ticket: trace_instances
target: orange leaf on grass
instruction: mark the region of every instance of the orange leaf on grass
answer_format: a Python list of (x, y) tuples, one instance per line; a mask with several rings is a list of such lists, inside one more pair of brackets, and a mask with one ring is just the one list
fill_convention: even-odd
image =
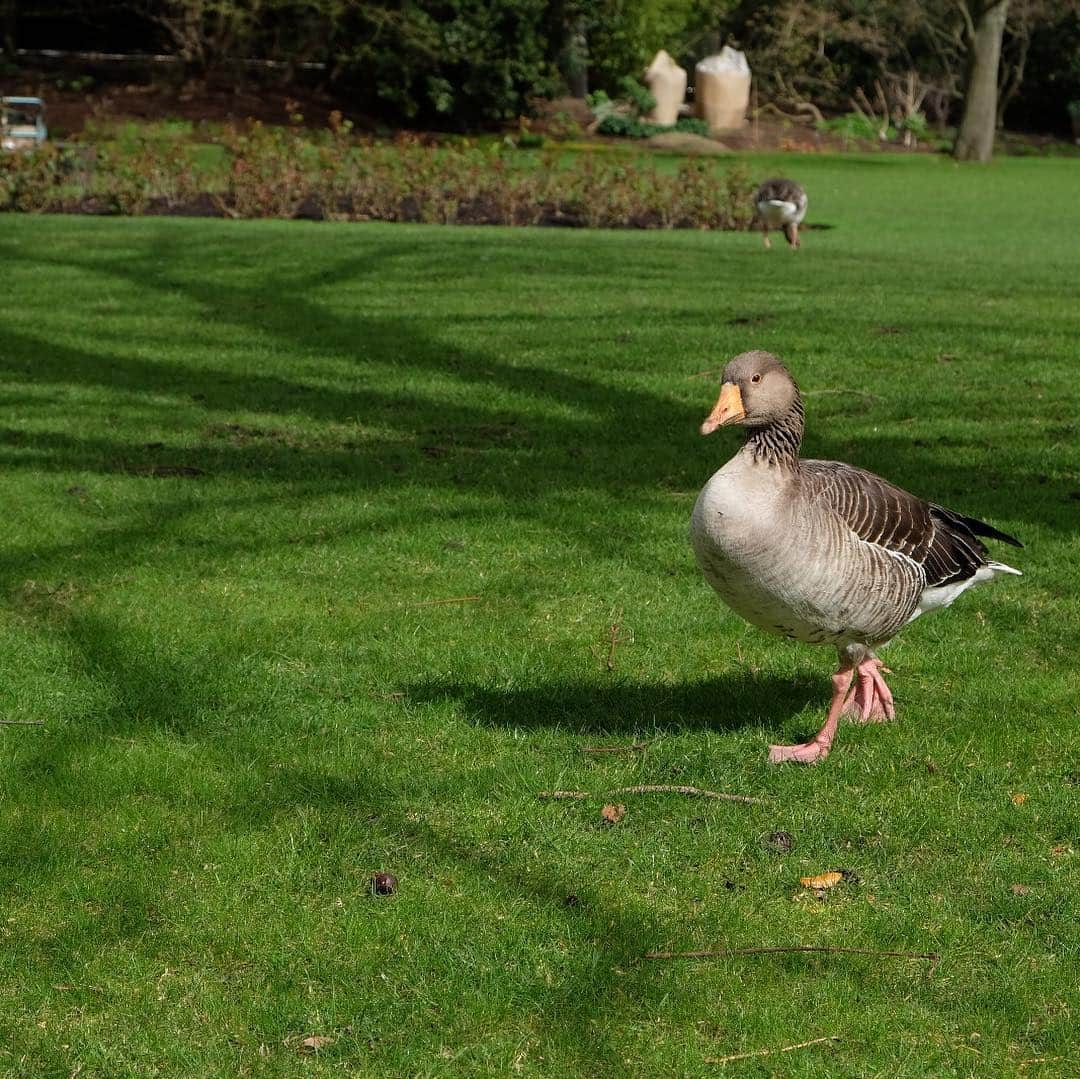
[(821, 890), (831, 888), (844, 879), (844, 874), (839, 871), (831, 871), (814, 876), (800, 877), (800, 883), (805, 887)]

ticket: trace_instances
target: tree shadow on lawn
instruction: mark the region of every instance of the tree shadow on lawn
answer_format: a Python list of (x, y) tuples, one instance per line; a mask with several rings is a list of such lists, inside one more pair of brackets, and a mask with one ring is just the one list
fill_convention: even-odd
[[(556, 958), (552, 982), (536, 971), (507, 971), (497, 935), (473, 956), (486, 982), (503, 985), (504, 1011), (518, 1025), (548, 1034), (582, 1066), (610, 1061), (616, 1048), (596, 1023), (662, 1006), (671, 985), (640, 960), (644, 949), (669, 944), (673, 928), (648, 901), (609, 894), (618, 884), (534, 857), (527, 844), (478, 845), (472, 832), (415, 810), (428, 798), (455, 787), (454, 767), (470, 771), (471, 763), (431, 764), (414, 785), (364, 762), (352, 772), (325, 758), (323, 767), (305, 764), (301, 742), (282, 745), (276, 730), (238, 754), (236, 741), (217, 715), (231, 694), (211, 656), (192, 657), (165, 646), (134, 649), (128, 637), (89, 614), (68, 617), (58, 635), (75, 651), (77, 665), (107, 691), (101, 708), (57, 722), (38, 737), (21, 741), (9, 761), (8, 802), (17, 804), (21, 790), (41, 815), (25, 812), (18, 841), (5, 845), (5, 861), (21, 867), (0, 889), (14, 903), (23, 903), (27, 869), (50, 904), (76, 886), (81, 903), (58, 908), (52, 922), (35, 937), (14, 934), (7, 949), (15, 961), (31, 960), (42, 979), (80, 986), (99, 956), (119, 944), (136, 956), (132, 971), (173, 954), (176, 928), (157, 911), (169, 911), (191, 882), (216, 834), (274, 834), (302, 811), (314, 810), (322, 827), (305, 853), (292, 886), (308, 906), (315, 896), (358, 898), (355, 849), (378, 850), (428, 876), (424, 886), (437, 889), (438, 873), (459, 870), (485, 891), (486, 909), (506, 909), (548, 935)], [(188, 748), (158, 777), (143, 769), (86, 768), (87, 759), (127, 742)], [(396, 974), (405, 968), (418, 986), (446, 974), (440, 961), (429, 963), (423, 951), (404, 957), (388, 942), (383, 963)], [(688, 708), (691, 721), (705, 723), (706, 699), (714, 682), (666, 694), (659, 721), (669, 709)], [(193, 767), (231, 776), (233, 781), (201, 800), (176, 783)], [(631, 686), (592, 700), (596, 709), (624, 706), (649, 711), (651, 687)], [(232, 955), (257, 946), (260, 935), (241, 926), (230, 936)], [(391, 1002), (389, 1015), (410, 1017), (424, 1002), (412, 992)], [(198, 950), (218, 932), (211, 916), (187, 943)], [(436, 992), (431, 1005), (452, 1025), (463, 1020)], [(351, 976), (347, 963), (339, 969), (323, 960), (322, 980)], [(389, 1036), (392, 1028), (365, 1017), (363, 1043), (369, 1033)], [(488, 707), (490, 721), (502, 724), (507, 701)], [(248, 1008), (245, 977), (234, 992), (238, 1009)], [(235, 881), (240, 897), (256, 886), (240, 872)], [(129, 1006), (122, 982), (112, 987), (119, 1009)], [(438, 938), (450, 916), (443, 911), (430, 931)], [(469, 950), (467, 922), (453, 944)], [(128, 880), (128, 858), (139, 858), (137, 879)], [(120, 823), (112, 819), (118, 802), (129, 806)], [(244, 968), (258, 967), (261, 956), (252, 950)], [(345, 849), (329, 849), (327, 837), (336, 837)], [(564, 686), (563, 707), (577, 691)], [(530, 694), (519, 699), (522, 708), (537, 698)], [(22, 849), (37, 850), (23, 865)]]
[[(383, 386), (360, 380), (348, 389), (315, 378), (221, 368), (202, 346), (193, 365), (146, 358), (156, 344), (151, 338), (138, 353), (120, 351), (108, 357), (54, 345), (43, 336), (16, 332), (7, 337), (0, 368), (18, 382), (185, 395), (209, 419), (235, 412), (266, 412), (271, 426), (292, 413), (320, 422), (356, 423), (370, 432), (354, 447), (247, 445), (206, 444), (186, 450), (189, 462), (212, 473), (253, 475), (263, 466), (274, 481), (318, 476), (323, 490), (344, 490), (352, 483), (374, 492), (413, 483), (500, 495), (511, 512), (542, 516), (528, 501), (552, 491), (600, 490), (622, 498), (655, 493), (661, 481), (692, 491), (730, 454), (732, 444), (702, 443), (694, 429), (714, 387), (702, 382), (700, 409), (636, 385), (612, 386), (602, 363), (559, 370), (447, 344), (440, 331), (447, 321), (471, 325), (507, 315), (468, 313), (435, 321), (421, 310), (416, 316), (332, 310), (309, 295), (329, 283), (350, 282), (363, 291), (397, 260), (432, 255), (431, 272), (437, 271), (440, 248), (421, 242), (392, 242), (324, 261), (315, 269), (268, 271), (252, 282), (244, 274), (232, 283), (203, 279), (196, 273), (206, 240), (174, 229), (150, 232), (144, 254), (100, 249), (80, 258), (53, 259), (12, 248), (11, 258), (118, 280), (151, 294), (182, 295), (208, 319), (278, 341), (301, 356), (316, 348), (339, 384), (343, 370), (377, 369)], [(1048, 505), (1056, 497), (1066, 500), (1065, 484), (1052, 478), (1049, 489), (1037, 493), (1029, 481), (1039, 475), (1037, 457), (1010, 470), (1016, 482), (1009, 491), (987, 483), (980, 471), (958, 467), (947, 447), (896, 434), (878, 436), (845, 455), (846, 428), (835, 421), (811, 423), (808, 455), (852, 460), (928, 498), (944, 484), (978, 493), (956, 509), (972, 515), (1026, 515), (1060, 528), (1065, 522)], [(121, 471), (139, 448), (114, 442), (103, 436), (85, 444), (93, 468)], [(596, 338), (595, 314), (564, 320), (569, 360), (575, 337)], [(52, 448), (51, 467), (76, 468), (84, 463), (77, 446)], [(459, 243), (443, 254), (448, 277), (473, 247)], [(519, 397), (541, 407), (518, 413), (513, 404), (489, 404), (491, 393)], [(520, 312), (519, 320), (565, 316)], [(938, 415), (953, 413), (953, 400), (938, 405)], [(583, 288), (597, 273), (579, 269)], [(567, 255), (563, 272), (572, 273), (575, 261)], [(933, 420), (928, 401), (921, 419)], [(827, 313), (835, 333), (837, 315)]]

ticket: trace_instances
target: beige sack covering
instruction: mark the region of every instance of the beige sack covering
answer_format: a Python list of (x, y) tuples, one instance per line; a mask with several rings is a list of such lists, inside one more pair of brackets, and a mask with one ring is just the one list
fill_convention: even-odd
[(744, 127), (750, 92), (751, 74), (744, 54), (725, 46), (721, 53), (700, 61), (695, 67), (695, 98), (697, 114), (707, 123), (710, 132)]
[(659, 50), (644, 74), (644, 80), (656, 102), (654, 109), (648, 114), (647, 119), (654, 123), (666, 126), (673, 126), (678, 118), (680, 105), (684, 102), (687, 83), (687, 71), (681, 68), (665, 50)]

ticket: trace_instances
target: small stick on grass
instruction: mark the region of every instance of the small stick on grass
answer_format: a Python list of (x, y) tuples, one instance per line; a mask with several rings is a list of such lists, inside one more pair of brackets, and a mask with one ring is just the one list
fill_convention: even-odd
[(929, 960), (934, 968), (940, 960), (940, 954), (903, 951), (887, 951), (870, 949), (834, 946), (801, 946), (790, 946), (757, 947), (732, 949), (710, 949), (675, 952), (667, 951), (653, 951), (644, 953), (643, 958), (648, 959), (709, 958), (721, 958), (763, 954), (792, 953), (830, 953), (871, 955), (881, 957), (894, 957)]
[(771, 1048), (739, 1053), (717, 1058), (704, 1058), (704, 1063), (715, 1064), (724, 1064), (733, 1061), (770, 1055), (774, 1053), (784, 1053), (824, 1043), (839, 1041), (841, 1036), (826, 1036), (788, 1046), (773, 1049)]
[(620, 624), (616, 622), (610, 626), (609, 635), (609, 647), (606, 665), (608, 671), (615, 671), (615, 653), (617, 645), (623, 640), (619, 635)]
[(708, 790), (692, 786), (659, 784), (660, 785), (640, 785), (620, 788), (607, 792), (607, 794), (666, 793), (675, 793), (721, 800), (734, 801), (749, 804), (760, 804), (762, 800), (751, 796)]
[(0, 725), (7, 726), (40, 726), (44, 725), (44, 720), (33, 721), (5, 720), (0, 720)]
[(476, 602), (482, 600), (484, 597), (480, 595), (467, 595), (465, 596), (451, 597), (427, 600), (411, 601), (405, 601), (402, 606), (411, 607)]
[(650, 743), (644, 742), (626, 745), (604, 746), (589, 746), (581, 748), (581, 752), (597, 754), (629, 752), (632, 751), (644, 751)]
[[(762, 800), (751, 796), (712, 791), (691, 786), (663, 785), (641, 785), (616, 788), (603, 793), (603, 798), (618, 794), (663, 793), (675, 793), (728, 801), (732, 801), (749, 804), (760, 804)], [(538, 797), (545, 798), (582, 800), (591, 796), (587, 792), (581, 791), (558, 790), (560, 791), (538, 791)], [(671, 958), (680, 953), (672, 953), (666, 956), (646, 956)]]

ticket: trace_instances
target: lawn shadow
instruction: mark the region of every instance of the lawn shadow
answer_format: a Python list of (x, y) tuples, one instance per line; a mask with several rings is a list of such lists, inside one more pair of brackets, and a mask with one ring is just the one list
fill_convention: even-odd
[[(239, 272), (223, 281), (195, 273), (205, 253), (205, 236), (168, 223), (149, 230), (135, 250), (101, 245), (73, 256), (4, 248), (10, 267), (70, 271), (153, 296), (181, 297), (197, 319), (279, 346), (291, 355), (307, 357), (299, 368), (251, 369), (246, 353), (224, 365), (211, 347), (195, 338), (190, 364), (159, 356), (160, 327), (121, 339), (105, 359), (99, 350), (61, 345), (40, 332), (9, 332), (0, 368), (9, 380), (63, 393), (73, 388), (117, 394), (119, 411), (159, 409), (156, 422), (175, 429), (176, 444), (154, 449), (118, 438), (109, 422), (82, 438), (60, 431), (0, 431), (0, 459), (7, 468), (161, 475), (162, 467), (259, 480), (264, 500), (278, 499), (283, 486), (303, 501), (333, 491), (380, 494), (409, 486), (501, 496), (509, 516), (546, 519), (543, 496), (568, 490), (647, 502), (664, 486), (693, 493), (732, 450), (733, 442), (703, 444), (694, 431), (710, 395), (702, 388), (700, 408), (639, 383), (616, 386), (596, 364), (571, 362), (582, 342), (605, 341), (608, 328), (591, 313), (533, 312), (517, 298), (508, 313), (464, 311), (443, 319), (356, 304), (327, 305), (320, 291), (331, 285), (359, 293), (378, 277), (399, 288), (420, 261), (431, 280), (454, 280), (482, 251), (494, 274), (513, 271), (521, 249), (499, 233), (442, 246), (410, 231), (364, 247), (332, 248), (315, 264), (274, 262), (254, 276)], [(952, 449), (893, 428), (848, 448), (845, 424), (812, 417), (807, 454), (866, 466), (919, 495), (953, 503), (955, 510), (980, 517), (1023, 517), (1063, 528), (1062, 506), (1076, 494), (1068, 477), (1045, 475), (1039, 446), (1021, 447), (1002, 482), (986, 483), (985, 470), (959, 464)], [(513, 331), (496, 327), (483, 347), (462, 347), (446, 329), (556, 320), (566, 341), (566, 358), (552, 366), (508, 356)], [(544, 249), (543, 272), (588, 286), (604, 279), (593, 264), (582, 261), (580, 244)], [(338, 431), (321, 438), (277, 429), (293, 415), (321, 424), (355, 425), (357, 437)], [(924, 403), (922, 419), (928, 423), (955, 405), (951, 400)], [(239, 412), (264, 414), (257, 429), (229, 423)], [(238, 233), (222, 226), (222, 246), (247, 250)], [(678, 318), (709, 322), (704, 306), (689, 304)], [(529, 400), (535, 409), (494, 402), (490, 393)], [(999, 441), (989, 428), (980, 439), (990, 460)], [(314, 346), (332, 379), (320, 378), (309, 357)], [(620, 309), (614, 301), (605, 314), (615, 338)], [(184, 419), (177, 423), (166, 398), (178, 399)], [(597, 536), (583, 528), (577, 539), (594, 548)], [(948, 499), (950, 486), (976, 496)], [(719, 326), (738, 312), (716, 311)], [(816, 390), (811, 369), (803, 376), (811, 393)]]
[[(64, 912), (50, 929), (48, 954), (34, 960), (55, 982), (75, 982), (99, 949), (119, 945), (157, 956), (160, 915), (174, 898), (174, 873), (199, 872), (189, 864), (188, 849), (200, 850), (195, 832), (214, 820), (218, 833), (266, 834), (298, 815), (321, 822), (322, 835), (336, 836), (336, 849), (312, 841), (304, 894), (338, 896), (357, 887), (353, 847), (382, 849), (417, 875), (462, 872), (484, 889), (490, 907), (534, 918), (569, 946), (551, 979), (518, 974), (507, 981), (508, 1008), (561, 1045), (571, 1071), (588, 1074), (613, 1057), (614, 1043), (599, 1020), (660, 1007), (669, 987), (642, 964), (642, 952), (669, 941), (672, 929), (658, 910), (643, 902), (611, 902), (617, 882), (534, 856), (528, 843), (479, 844), (459, 817), (415, 811), (440, 791), (454, 791), (471, 762), (437, 759), (415, 786), (393, 769), (311, 761), (267, 737), (240, 756), (226, 719), (236, 688), (218, 654), (192, 654), (165, 641), (136, 647), (138, 628), (121, 631), (89, 612), (39, 612), (69, 648), (75, 669), (100, 684), (99, 704), (52, 721), (38, 739), (23, 742), (15, 756), (18, 784), (31, 791), (45, 817), (78, 815), (81, 828), (47, 827), (29, 819), (6, 852), (47, 882), (78, 876), (87, 856), (83, 838), (113, 818), (116, 800), (160, 805), (167, 811), (136, 810), (129, 825), (144, 863), (157, 867), (156, 875), (126, 879), (123, 857), (80, 885), (86, 903), (102, 907), (94, 916)], [(735, 700), (751, 690), (777, 711), (796, 706), (816, 688), (811, 679), (784, 680), (740, 674), (681, 686), (559, 684), (513, 693), (454, 683), (423, 683), (409, 694), (416, 701), (461, 701), (475, 721), (496, 727), (569, 724), (562, 713), (577, 713), (580, 730), (596, 733), (637, 726), (736, 728)], [(158, 786), (149, 774), (120, 766), (101, 781), (88, 780), (84, 764), (91, 749), (152, 746), (165, 740), (175, 751), (185, 748), (210, 775), (231, 772), (236, 782), (223, 797), (217, 790), (198, 806), (184, 787)], [(418, 982), (429, 972), (424, 960), (394, 955), (386, 960), (400, 966), (413, 961)], [(10, 901), (24, 885), (18, 873), (0, 891)], [(715, 692), (733, 699), (717, 716), (709, 701)], [(498, 970), (501, 959), (494, 951), (480, 960)], [(377, 1038), (389, 1020), (374, 1019), (371, 1028)], [(176, 777), (187, 767), (172, 756)], [(258, 692), (241, 709), (259, 706)]]
[(693, 730), (732, 731), (755, 725), (775, 726), (812, 703), (828, 699), (824, 681), (803, 675), (784, 677), (741, 670), (699, 681), (675, 684), (621, 682), (606, 686), (588, 682), (556, 682), (521, 688), (507, 688), (448, 681), (427, 681), (405, 687), (407, 700), (426, 703), (455, 701), (469, 721), (480, 725), (518, 730), (554, 728), (582, 734), (616, 736), (635, 735), (649, 730), (670, 733)]

